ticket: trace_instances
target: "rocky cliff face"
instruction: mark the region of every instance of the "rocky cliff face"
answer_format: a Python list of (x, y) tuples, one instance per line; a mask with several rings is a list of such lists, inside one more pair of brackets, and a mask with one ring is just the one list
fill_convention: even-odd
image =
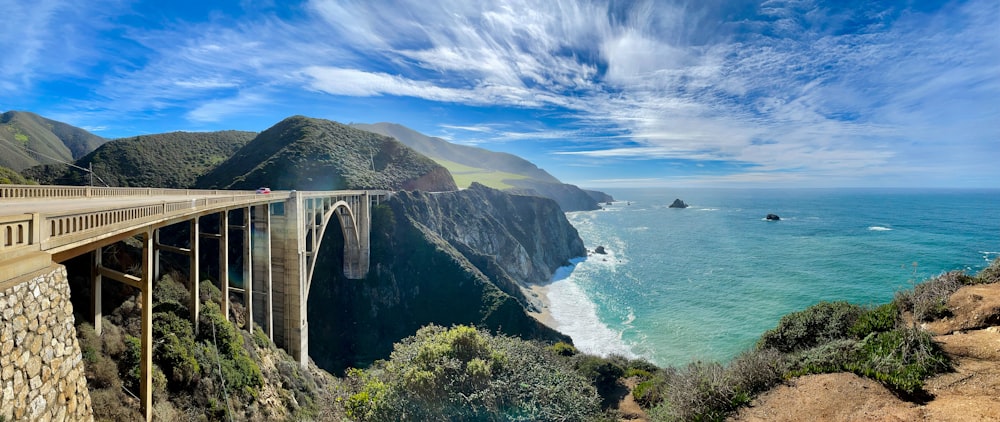
[(468, 257), (487, 261), (498, 266), (508, 276), (521, 283), (538, 283), (547, 281), (557, 268), (568, 264), (568, 259), (585, 255), (586, 251), (577, 231), (566, 219), (556, 201), (534, 196), (512, 195), (474, 183), (469, 189), (457, 192), (431, 194), (416, 192), (401, 192), (396, 197), (393, 206), (449, 243)]
[(330, 269), (314, 276), (309, 298), (310, 354), (317, 364), (333, 372), (387, 358), (393, 343), (413, 333), (417, 328), (432, 323), (440, 325), (471, 324), (510, 335), (551, 341), (569, 339), (528, 316), (519, 284), (546, 281), (558, 267), (573, 257), (586, 254), (582, 242), (555, 202), (544, 198), (512, 195), (478, 185), (462, 191), (441, 193), (400, 192), (387, 203), (373, 210), (372, 267), (365, 281), (344, 280), (339, 271), (342, 247), (339, 230), (327, 230), (317, 267)]
[(554, 199), (564, 211), (586, 211), (599, 209), (598, 201), (588, 192), (574, 185), (559, 183), (553, 183), (545, 182), (529, 179), (522, 179), (518, 180), (506, 180), (507, 183), (516, 187), (509, 192), (518, 194), (540, 196)]

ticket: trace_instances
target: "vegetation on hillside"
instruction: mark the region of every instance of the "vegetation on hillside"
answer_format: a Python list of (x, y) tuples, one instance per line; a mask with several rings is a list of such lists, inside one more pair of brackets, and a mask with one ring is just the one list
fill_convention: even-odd
[[(199, 177), (213, 169), (254, 138), (255, 133), (242, 131), (220, 131), (216, 132), (177, 132), (118, 139), (107, 143), (76, 162), (76, 166), (92, 169), (96, 177), (94, 183), (99, 186), (106, 182), (109, 186), (142, 187), (192, 188)], [(67, 185), (88, 185), (90, 175), (85, 171), (64, 166), (42, 166), (28, 171), (47, 183)]]
[(447, 170), (431, 160), (391, 138), (357, 129), (327, 120), (295, 116), (288, 118), (266, 130), (237, 152), (232, 157), (199, 180), (198, 186), (205, 188), (250, 189), (267, 185), (273, 189), (322, 190), (353, 189), (423, 190), (440, 191), (457, 189)]
[(448, 169), (455, 181), (456, 185), (460, 188), (467, 188), (474, 183), (479, 183), (492, 188), (497, 189), (504, 190), (513, 188), (514, 186), (506, 182), (510, 180), (524, 179), (528, 176), (470, 166), (439, 158), (435, 158), (434, 161)]
[(349, 378), (354, 392), (347, 401), (347, 414), (358, 421), (476, 421), (497, 420), (520, 421), (579, 421), (592, 420), (600, 416), (599, 398), (591, 381), (574, 369), (569, 359), (562, 357), (538, 344), (507, 336), (497, 336), (466, 326), (457, 326), (449, 329), (430, 324), (396, 345), (389, 360), (381, 361), (364, 371), (350, 371)]
[(31, 184), (38, 183), (27, 179), (19, 173), (13, 170), (0, 166), (0, 184)]
[(910, 397), (918, 400), (926, 394), (922, 389), (924, 379), (951, 369), (949, 358), (936, 344), (930, 334), (917, 326), (917, 322), (927, 321), (947, 315), (947, 298), (964, 285), (1000, 282), (1000, 258), (973, 277), (958, 271), (945, 273), (918, 284), (911, 290), (899, 292), (892, 302), (877, 306), (861, 306), (843, 302), (822, 302), (801, 311), (785, 315), (775, 328), (764, 333), (754, 348), (737, 357), (727, 365), (715, 363), (695, 362), (681, 368), (668, 368), (655, 371), (635, 388), (632, 393), (637, 402), (648, 408), (654, 420), (672, 421), (697, 420), (721, 420), (743, 405), (748, 404), (756, 394), (768, 390), (785, 379), (808, 374), (850, 372), (879, 381), (902, 397)]
[(42, 117), (30, 112), (8, 111), (0, 115), (0, 166), (19, 171), (39, 164), (60, 162), (71, 162), (92, 151), (105, 142), (104, 138), (94, 135), (82, 129)]
[[(179, 274), (173, 273), (154, 283), (153, 340), (153, 412), (155, 420), (315, 420), (321, 415), (343, 415), (340, 406), (335, 405), (334, 391), (341, 383), (327, 374), (306, 372), (288, 355), (274, 346), (257, 327), (252, 334), (238, 328), (220, 313), (221, 292), (208, 281), (201, 284), (201, 310), (198, 322), (199, 333), (195, 335), (187, 304), (190, 296), (185, 285), (177, 281)], [(93, 326), (86, 322), (78, 324), (77, 330), (96, 420), (129, 421), (141, 419), (138, 402), (135, 397), (139, 391), (139, 307), (134, 294), (103, 319), (101, 336), (96, 335)]]

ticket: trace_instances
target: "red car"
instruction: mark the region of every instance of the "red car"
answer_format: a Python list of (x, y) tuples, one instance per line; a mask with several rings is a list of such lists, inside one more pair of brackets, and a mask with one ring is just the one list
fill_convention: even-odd
[(266, 187), (261, 187), (256, 190), (257, 195), (258, 194), (270, 194), (271, 192), (270, 188)]

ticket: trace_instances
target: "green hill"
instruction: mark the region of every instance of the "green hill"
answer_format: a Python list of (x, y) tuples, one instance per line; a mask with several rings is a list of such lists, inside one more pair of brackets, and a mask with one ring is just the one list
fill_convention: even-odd
[(0, 184), (26, 184), (30, 182), (17, 172), (8, 168), (0, 166)]
[(0, 165), (18, 171), (37, 165), (59, 161), (71, 162), (94, 150), (107, 141), (82, 129), (63, 123), (41, 117), (33, 113), (18, 111), (9, 111), (0, 115)]
[[(253, 139), (256, 133), (243, 131), (221, 131), (217, 132), (179, 132), (123, 138), (109, 142), (77, 161), (75, 165), (85, 168), (92, 168), (97, 177), (94, 184), (99, 185), (103, 182), (111, 186), (187, 188), (193, 187), (197, 179), (220, 164)], [(45, 183), (71, 185), (85, 185), (89, 183), (88, 175), (85, 171), (71, 170), (64, 166), (50, 166), (31, 168), (26, 173)]]
[(512, 154), (492, 151), (476, 147), (454, 144), (440, 138), (430, 137), (398, 124), (384, 122), (372, 124), (352, 124), (353, 127), (392, 137), (443, 165), (452, 173), (459, 187), (466, 188), (475, 182), (497, 189), (506, 190), (512, 193), (547, 197), (555, 200), (564, 211), (591, 210), (598, 208), (598, 201), (605, 202), (611, 198), (600, 192), (588, 192), (573, 185), (565, 184), (527, 160)]
[(198, 185), (203, 188), (251, 189), (261, 186), (268, 186), (274, 189), (324, 190), (349, 189), (375, 189), (444, 191), (457, 189), (448, 170), (421, 154), (389, 137), (361, 130), (327, 120), (294, 115), (266, 130), (237, 152), (228, 160), (200, 179)]

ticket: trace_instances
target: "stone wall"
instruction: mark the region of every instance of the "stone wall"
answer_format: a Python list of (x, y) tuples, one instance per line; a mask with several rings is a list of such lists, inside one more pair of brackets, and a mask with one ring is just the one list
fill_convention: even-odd
[(0, 282), (0, 420), (13, 421), (27, 420), (36, 421), (93, 421), (92, 410), (79, 344), (77, 340), (66, 270), (62, 265), (53, 265), (46, 270), (11, 281)]

